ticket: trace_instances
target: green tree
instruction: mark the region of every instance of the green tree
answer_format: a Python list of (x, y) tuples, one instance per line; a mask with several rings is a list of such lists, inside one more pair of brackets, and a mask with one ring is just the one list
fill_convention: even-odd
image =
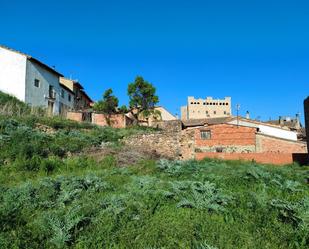
[(112, 89), (107, 89), (104, 93), (103, 95), (103, 99), (94, 104), (93, 109), (96, 111), (102, 112), (102, 113), (110, 115), (116, 113), (119, 101), (118, 98), (113, 95), (112, 96), (113, 91)]
[(128, 95), (130, 99), (129, 105), (132, 113), (138, 121), (139, 114), (147, 118), (152, 115), (156, 115), (156, 117), (159, 113), (158, 112), (154, 110), (155, 105), (159, 102), (159, 98), (156, 94), (156, 88), (150, 83), (144, 80), (142, 76), (137, 76), (134, 82), (129, 84), (128, 87)]
[(124, 114), (128, 112), (128, 109), (126, 105), (122, 105), (121, 108), (120, 106), (118, 110), (119, 112)]
[(96, 111), (101, 112), (104, 114), (107, 121), (108, 125), (111, 125), (111, 115), (117, 113), (117, 109), (119, 101), (117, 97), (111, 94), (113, 93), (112, 89), (108, 89), (104, 92), (103, 97), (103, 99), (94, 104), (93, 109)]

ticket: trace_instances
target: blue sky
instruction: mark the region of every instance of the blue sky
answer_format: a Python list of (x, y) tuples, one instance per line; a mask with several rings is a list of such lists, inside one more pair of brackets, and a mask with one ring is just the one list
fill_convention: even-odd
[(91, 97), (96, 100), (100, 98), (105, 89), (112, 88), (122, 104), (126, 104), (128, 100), (126, 93), (127, 84), (133, 81), (136, 75), (141, 75), (156, 86), (161, 104), (174, 113), (179, 113), (180, 106), (186, 104), (187, 95), (198, 97), (212, 96), (218, 98), (232, 96), (234, 114), (236, 102), (240, 104), (242, 114), (249, 110), (252, 118), (259, 117), (263, 119), (276, 118), (280, 115), (294, 115), (298, 112), (303, 113), (303, 100), (309, 93), (309, 1), (241, 0), (170, 1), (166, 0), (146, 1), (95, 0), (81, 1), (33, 1), (0, 0), (0, 43), (29, 54), (52, 66), (65, 75), (80, 80)]

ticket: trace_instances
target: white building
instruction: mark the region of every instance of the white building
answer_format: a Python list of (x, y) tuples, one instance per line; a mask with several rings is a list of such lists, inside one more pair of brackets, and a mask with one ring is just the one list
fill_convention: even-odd
[(73, 108), (74, 102), (74, 93), (69, 89), (59, 83), (59, 77), (63, 76), (59, 72), (29, 55), (20, 52), (0, 45), (0, 90), (16, 97), (20, 100), (33, 106), (37, 106), (46, 108), (50, 114), (62, 114), (65, 110)]

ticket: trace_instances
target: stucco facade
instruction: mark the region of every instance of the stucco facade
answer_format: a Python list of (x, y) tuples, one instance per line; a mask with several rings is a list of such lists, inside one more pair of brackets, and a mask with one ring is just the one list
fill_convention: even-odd
[(53, 69), (43, 63), (28, 55), (2, 46), (0, 46), (0, 90), (16, 97), (20, 100), (32, 106), (46, 108), (49, 114), (59, 114), (64, 110), (68, 110), (73, 107), (74, 99), (74, 93), (70, 92), (70, 90), (60, 86), (59, 79), (62, 75)]
[(27, 57), (15, 52), (5, 49), (0, 46), (0, 90), (6, 93), (13, 95), (22, 101), (25, 101), (25, 93), (26, 87), (25, 89), (26, 67), (27, 61)]
[(74, 93), (74, 102), (73, 109), (76, 110), (82, 110), (90, 108), (92, 102), (93, 102), (89, 96), (85, 92), (83, 87), (78, 81), (69, 79), (62, 77), (60, 77), (60, 84), (67, 87), (69, 89)]
[(232, 115), (231, 106), (231, 97), (226, 97), (223, 99), (213, 99), (212, 97), (208, 97), (205, 99), (196, 99), (193, 97), (188, 97), (187, 104), (186, 106), (182, 106), (181, 109), (181, 119), (183, 120), (198, 119), (208, 118), (223, 117), (231, 116)]

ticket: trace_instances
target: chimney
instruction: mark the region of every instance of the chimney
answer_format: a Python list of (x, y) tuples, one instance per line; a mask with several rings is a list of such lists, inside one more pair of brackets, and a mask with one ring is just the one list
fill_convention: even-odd
[(246, 119), (250, 119), (250, 114), (248, 110), (246, 113)]
[(279, 116), (279, 125), (283, 126), (284, 124), (282, 116)]
[(300, 115), (298, 112), (296, 115), (296, 122), (295, 127), (296, 129), (300, 129), (301, 128), (300, 121)]

